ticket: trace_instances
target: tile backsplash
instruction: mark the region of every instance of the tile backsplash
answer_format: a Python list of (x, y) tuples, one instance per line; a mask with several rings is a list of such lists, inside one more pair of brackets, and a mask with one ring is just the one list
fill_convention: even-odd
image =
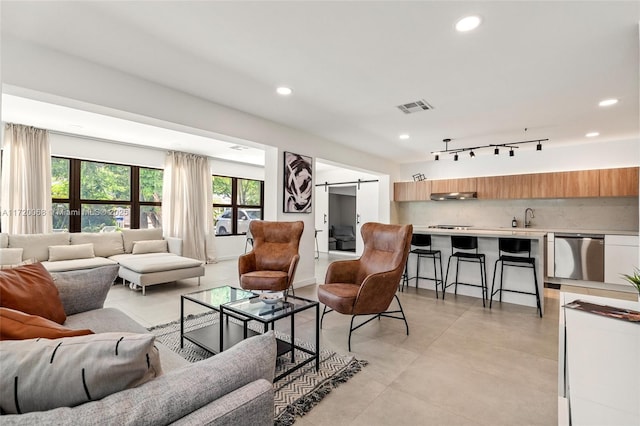
[(608, 198), (537, 199), (517, 200), (466, 200), (403, 202), (394, 202), (392, 210), (395, 223), (411, 223), (418, 226), (442, 224), (465, 225), (477, 227), (510, 227), (514, 216), (518, 222), (518, 226), (523, 226), (525, 208), (533, 208), (535, 217), (530, 220), (532, 228), (588, 229), (622, 231), (638, 231), (639, 221), (639, 210), (638, 197), (613, 197)]

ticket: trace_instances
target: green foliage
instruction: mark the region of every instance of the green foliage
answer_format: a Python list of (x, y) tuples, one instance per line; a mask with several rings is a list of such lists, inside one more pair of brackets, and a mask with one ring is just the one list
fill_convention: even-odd
[(130, 180), (131, 168), (128, 166), (115, 165), (95, 162), (83, 161), (81, 164), (81, 199), (92, 200), (130, 200)]
[(636, 267), (633, 273), (634, 274), (622, 274), (622, 275), (625, 279), (626, 280), (635, 287), (639, 294), (640, 294), (640, 270)]
[(68, 159), (52, 157), (51, 162), (52, 185), (51, 190), (53, 198), (69, 198), (69, 173), (70, 163)]
[(231, 204), (232, 188), (232, 178), (228, 177), (216, 176), (212, 176), (212, 177), (213, 204)]
[(163, 170), (157, 169), (140, 168), (139, 173), (140, 187), (139, 185), (140, 197), (139, 201), (154, 202), (162, 202), (163, 174)]
[(237, 205), (256, 206), (260, 206), (260, 181), (250, 180), (238, 179), (237, 198)]

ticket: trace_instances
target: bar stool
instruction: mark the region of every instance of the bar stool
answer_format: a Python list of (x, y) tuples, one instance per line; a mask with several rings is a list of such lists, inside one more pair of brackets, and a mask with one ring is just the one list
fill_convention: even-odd
[[(502, 292), (505, 291), (523, 294), (528, 294), (536, 296), (537, 309), (541, 318), (542, 317), (541, 302), (538, 288), (535, 258), (531, 257), (531, 240), (527, 239), (507, 238), (499, 238), (498, 244), (499, 246), (499, 257), (495, 264), (490, 299), (490, 308), (491, 310), (493, 296), (497, 293), (500, 293), (500, 302), (502, 302)], [(535, 292), (528, 292), (517, 290), (503, 289), (503, 275), (505, 266), (531, 268), (533, 272)], [(496, 274), (499, 261), (501, 265), (500, 285), (498, 289), (494, 291)], [(527, 253), (527, 256), (514, 256), (514, 254), (520, 254)]]
[[(485, 255), (478, 252), (478, 241), (476, 236), (467, 236), (451, 235), (452, 254), (449, 258), (445, 280), (443, 287), (443, 298), (444, 300), (447, 288), (455, 284), (455, 294), (457, 294), (457, 288), (458, 284), (463, 285), (478, 287), (482, 289), (483, 308), (485, 305), (485, 301), (488, 294), (488, 288), (486, 276), (486, 268)], [(460, 262), (478, 263), (480, 267), (480, 275), (481, 281), (480, 285), (460, 282), (458, 280)], [(454, 282), (447, 284), (450, 265), (452, 258), (456, 258), (456, 274)], [(467, 250), (462, 252), (454, 250)], [(468, 252), (473, 249), (475, 252)]]
[[(416, 288), (418, 288), (418, 279), (424, 279), (434, 281), (435, 284), (436, 298), (439, 298), (438, 293), (438, 283), (443, 284), (442, 277), (443, 277), (441, 257), (441, 250), (431, 250), (431, 235), (425, 234), (413, 234), (411, 244), (412, 247), (417, 247), (410, 250), (409, 254), (416, 254), (416, 276), (414, 277), (416, 281)], [(420, 260), (423, 258), (428, 258), (433, 259), (434, 277), (420, 276)], [(408, 288), (410, 278), (408, 276), (408, 258), (404, 271), (401, 291), (403, 291), (405, 282)], [(440, 270), (440, 278), (438, 279), (436, 260), (439, 262)]]

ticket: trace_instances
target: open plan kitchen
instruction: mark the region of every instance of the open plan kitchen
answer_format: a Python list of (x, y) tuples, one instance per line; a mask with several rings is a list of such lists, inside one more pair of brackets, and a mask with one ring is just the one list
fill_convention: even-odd
[[(621, 274), (629, 274), (638, 262), (638, 167), (625, 168), (454, 179), (429, 179), (394, 183), (398, 221), (414, 224), (414, 233), (430, 236), (430, 251), (440, 251), (440, 259), (426, 260), (422, 257), (409, 256), (407, 271), (410, 286), (443, 291), (443, 281), (447, 291), (474, 297), (485, 297), (487, 305), (501, 301), (537, 307), (545, 286), (556, 288), (565, 285), (632, 293), (636, 291)], [(506, 250), (516, 242), (524, 243), (524, 250), (519, 250), (519, 255), (532, 259), (529, 263), (514, 265), (531, 267), (503, 267), (501, 259), (512, 260), (518, 253)], [(455, 252), (480, 254), (483, 260), (466, 259), (466, 264), (451, 256)], [(454, 244), (461, 237), (468, 237), (473, 245), (464, 250)], [(506, 290), (498, 292), (501, 282)], [(543, 188), (548, 193), (535, 194)], [(455, 286), (454, 282), (470, 284)], [(539, 308), (544, 313), (544, 302)]]

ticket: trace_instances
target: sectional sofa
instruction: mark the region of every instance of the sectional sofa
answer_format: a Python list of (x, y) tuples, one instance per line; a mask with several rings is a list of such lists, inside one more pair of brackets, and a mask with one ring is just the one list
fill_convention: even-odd
[(0, 249), (10, 249), (0, 251), (0, 264), (11, 264), (26, 260), (39, 260), (49, 272), (59, 272), (89, 269), (111, 265), (119, 265), (118, 275), (133, 288), (141, 287), (144, 296), (147, 286), (178, 280), (197, 277), (200, 286), (200, 277), (205, 274), (203, 262), (182, 256), (182, 239), (162, 236), (162, 229), (126, 229), (118, 232), (92, 233), (71, 233), (19, 234), (11, 235), (0, 232)]
[[(0, 341), (0, 357), (4, 363), (0, 389), (0, 402), (3, 412), (13, 413), (18, 405), (22, 414), (5, 414), (0, 417), (0, 425), (93, 425), (97, 424), (128, 425), (273, 425), (274, 396), (272, 384), (276, 362), (276, 340), (272, 331), (243, 341), (223, 353), (192, 364), (159, 342), (150, 340), (157, 349), (157, 359), (161, 365), (155, 377), (138, 386), (126, 388), (75, 406), (67, 406), (41, 400), (52, 398), (69, 398), (77, 387), (77, 372), (82, 368), (82, 384), (85, 377), (85, 366), (89, 372), (96, 370), (106, 379), (95, 385), (112, 382), (122, 375), (127, 346), (119, 342), (121, 352), (118, 357), (118, 345), (114, 345), (117, 362), (110, 361), (103, 354), (83, 345), (83, 339), (106, 340), (115, 334), (114, 340), (152, 339), (147, 330), (118, 309), (101, 307), (115, 277), (117, 266), (106, 266), (98, 268), (51, 274), (66, 316), (62, 326), (67, 330), (92, 330), (94, 335), (61, 338), (45, 343), (51, 336), (44, 339), (18, 337), (14, 333), (23, 333), (30, 323), (13, 328), (10, 339)], [(47, 404), (58, 408), (26, 410), (30, 404)], [(32, 361), (34, 356), (42, 358), (46, 367), (38, 370)], [(29, 361), (14, 351), (28, 345)], [(37, 351), (38, 343), (48, 344), (54, 351)], [(42, 333), (46, 320), (40, 318), (38, 333)], [(11, 327), (6, 317), (2, 329), (3, 333)], [(43, 393), (43, 397), (37, 397), (30, 391)], [(14, 376), (17, 390), (23, 393), (14, 393)], [(93, 393), (96, 387), (88, 386)], [(4, 289), (7, 283), (0, 282)], [(135, 364), (134, 359), (127, 364)]]

